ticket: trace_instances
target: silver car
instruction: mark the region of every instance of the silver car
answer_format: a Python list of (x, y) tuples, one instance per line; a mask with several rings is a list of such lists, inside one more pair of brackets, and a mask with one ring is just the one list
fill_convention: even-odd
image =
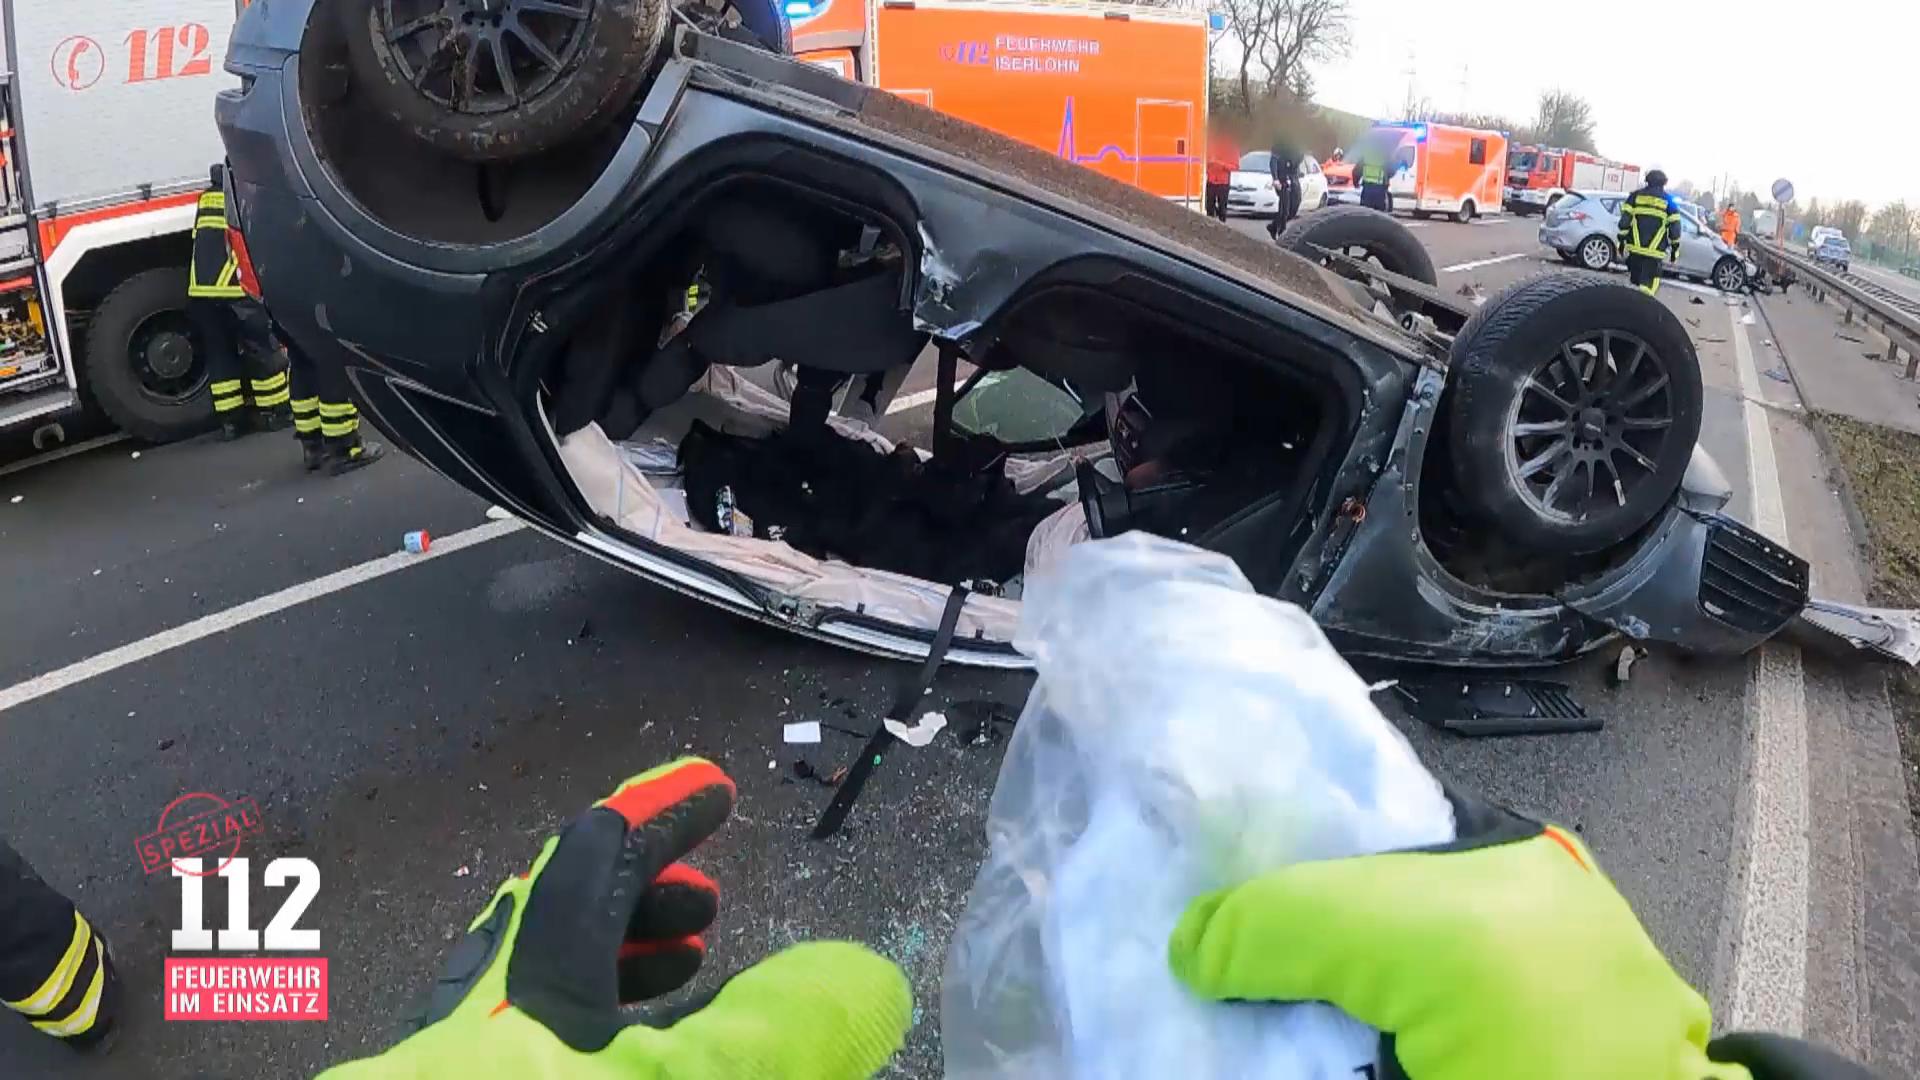
[[(1616, 244), (1619, 208), (1626, 195), (1614, 192), (1570, 192), (1555, 201), (1546, 213), (1538, 235), (1541, 243), (1555, 250), (1565, 262), (1602, 272), (1619, 261)], [(1740, 290), (1757, 268), (1734, 248), (1725, 243), (1716, 231), (1703, 226), (1700, 207), (1682, 200), (1679, 204), (1681, 216), (1678, 260), (1665, 265), (1664, 275), (1695, 278), (1728, 292)]]

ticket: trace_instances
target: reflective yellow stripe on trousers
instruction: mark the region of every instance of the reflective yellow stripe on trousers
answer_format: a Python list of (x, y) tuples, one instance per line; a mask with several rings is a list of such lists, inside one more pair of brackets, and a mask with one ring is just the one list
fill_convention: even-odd
[(353, 434), (357, 430), (359, 421), (356, 408), (352, 403), (335, 404), (322, 402), (319, 406), (320, 429), (324, 437), (337, 438)]
[(92, 933), (89, 925), (76, 909), (74, 916), (74, 926), (68, 947), (50, 975), (33, 993), (21, 999), (2, 1002), (9, 1010), (31, 1017), (42, 1016), (52, 1010), (71, 988), (72, 981), (82, 964), (87, 949), (92, 943)]

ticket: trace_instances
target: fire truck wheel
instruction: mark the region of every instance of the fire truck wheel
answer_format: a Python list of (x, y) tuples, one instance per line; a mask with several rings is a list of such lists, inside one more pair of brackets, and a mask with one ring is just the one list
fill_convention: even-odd
[(123, 281), (97, 306), (89, 325), (82, 368), (87, 392), (109, 419), (130, 435), (153, 442), (167, 442), (198, 433), (210, 426), (213, 416), (206, 361), (187, 314), (187, 272), (183, 267), (146, 270)]
[(1470, 319), (1453, 342), (1446, 402), (1454, 490), (1477, 523), (1531, 552), (1597, 552), (1632, 537), (1669, 503), (1691, 459), (1700, 429), (1703, 393), (1698, 357), (1686, 329), (1666, 306), (1637, 290), (1583, 272), (1552, 271), (1519, 283), (1486, 303)]
[(656, 55), (668, 31), (669, 0), (494, 0), (372, 0), (363, 20), (353, 17), (347, 37), (354, 79), (385, 114), (420, 142), (473, 162), (500, 162), (530, 157), (598, 132), (634, 100), (653, 72)]

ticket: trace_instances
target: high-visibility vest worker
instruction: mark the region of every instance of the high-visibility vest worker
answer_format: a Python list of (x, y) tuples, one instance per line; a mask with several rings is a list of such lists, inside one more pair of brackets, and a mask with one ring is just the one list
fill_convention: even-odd
[[(188, 289), (188, 312), (198, 336), (210, 380), (213, 407), (224, 439), (236, 439), (255, 427), (269, 431), (285, 425), (290, 403), (289, 374), (283, 369), (247, 376), (240, 348), (241, 326), (236, 304), (247, 299), (239, 280), (238, 260), (229, 239), (224, 167), (216, 163), (210, 170), (210, 188), (199, 197), (193, 233)], [(253, 418), (246, 409), (251, 398)]]
[(1737, 245), (1740, 228), (1740, 215), (1735, 207), (1729, 205), (1723, 209), (1721, 217), (1721, 234), (1724, 241), (1729, 245)]
[(1387, 187), (1387, 167), (1380, 148), (1376, 146), (1367, 146), (1362, 149), (1360, 161), (1354, 171), (1355, 181), (1360, 190), (1360, 200), (1362, 205), (1384, 212), (1390, 212), (1391, 204)]
[(1646, 184), (1629, 195), (1621, 204), (1617, 240), (1627, 266), (1632, 284), (1650, 295), (1657, 295), (1662, 261), (1677, 258), (1681, 227), (1681, 218), (1677, 203), (1665, 188), (1667, 177), (1660, 169), (1647, 173)]

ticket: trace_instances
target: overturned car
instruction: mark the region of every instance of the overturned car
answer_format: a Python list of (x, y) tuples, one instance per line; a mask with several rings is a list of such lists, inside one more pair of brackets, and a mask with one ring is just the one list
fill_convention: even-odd
[[(250, 7), (236, 31), (227, 65), (243, 82), (217, 104), (248, 268), (288, 345), (345, 371), (367, 418), (410, 454), (556, 538), (673, 589), (800, 633), (887, 656), (924, 656), (938, 635), (955, 662), (1012, 667), (1021, 583), (1075, 541), (1143, 529), (1229, 554), (1260, 589), (1305, 607), (1347, 653), (1451, 664), (1523, 665), (1569, 658), (1621, 634), (1710, 653), (1748, 650), (1808, 612), (1808, 565), (1723, 512), (1730, 488), (1696, 445), (1703, 397), (1697, 357), (1678, 319), (1640, 292), (1574, 272), (1526, 280), (1469, 314), (1434, 293), (1427, 257), (1391, 219), (1355, 207), (1310, 214), (1283, 238), (1301, 257), (1026, 146), (785, 58), (785, 25), (770, 5), (669, 7), (654, 0), (282, 0)], [(934, 423), (926, 448), (896, 444), (877, 429), (911, 371), (931, 368)], [(1856, 640), (1898, 644), (1907, 630), (1881, 614), (1821, 607)]]

